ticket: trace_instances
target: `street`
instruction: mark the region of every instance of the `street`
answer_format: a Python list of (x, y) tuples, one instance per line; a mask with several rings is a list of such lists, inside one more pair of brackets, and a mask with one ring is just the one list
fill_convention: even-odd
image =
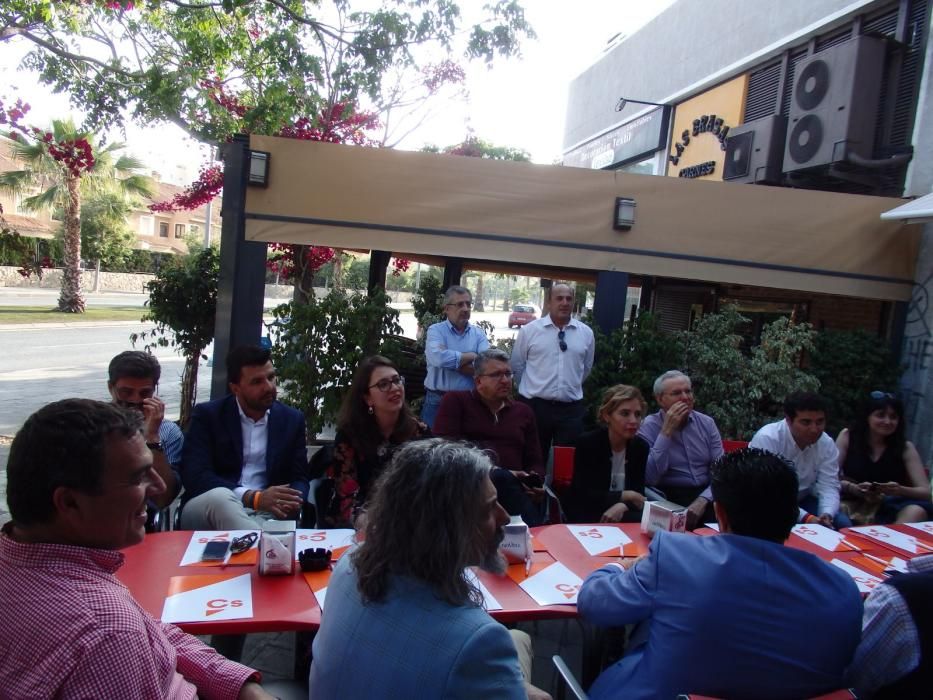
[[(4, 398), (0, 405), (0, 435), (12, 436), (30, 414), (47, 403), (64, 398), (79, 397), (109, 400), (106, 387), (108, 365), (111, 358), (123, 350), (133, 349), (128, 334), (145, 329), (148, 325), (139, 323), (102, 324), (73, 324), (68, 327), (0, 327), (0, 357), (4, 359), (0, 374), (0, 390)], [(163, 368), (158, 394), (167, 403), (166, 416), (174, 420), (179, 415), (180, 381), (184, 361), (170, 348), (155, 348), (154, 353)], [(202, 361), (198, 384), (198, 400), (208, 400), (211, 368)]]

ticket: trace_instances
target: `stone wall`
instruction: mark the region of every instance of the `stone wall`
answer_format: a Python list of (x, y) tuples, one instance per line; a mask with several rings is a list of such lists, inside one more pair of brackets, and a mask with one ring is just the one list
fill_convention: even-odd
[[(41, 279), (34, 276), (26, 278), (19, 274), (16, 267), (8, 266), (0, 266), (0, 286), (24, 288), (59, 289), (61, 286), (62, 270), (58, 268), (44, 270)], [(99, 292), (145, 293), (145, 284), (154, 278), (153, 274), (133, 273), (122, 273), (100, 272), (100, 279)], [(81, 276), (81, 289), (86, 292), (93, 290), (96, 274), (95, 270), (84, 270)]]

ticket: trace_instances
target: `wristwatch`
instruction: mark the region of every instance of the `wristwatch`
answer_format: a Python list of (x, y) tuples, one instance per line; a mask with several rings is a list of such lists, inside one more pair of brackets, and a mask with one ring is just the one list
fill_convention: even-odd
[(155, 442), (147, 442), (146, 445), (149, 450), (163, 452), (163, 445), (161, 441)]

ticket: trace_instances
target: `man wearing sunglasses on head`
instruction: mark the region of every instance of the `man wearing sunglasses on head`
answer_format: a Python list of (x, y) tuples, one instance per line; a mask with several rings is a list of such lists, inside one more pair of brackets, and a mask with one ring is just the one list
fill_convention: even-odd
[(446, 290), (443, 301), (446, 320), (431, 325), (427, 331), (425, 347), (427, 374), (424, 382), (426, 391), (421, 418), (432, 429), (443, 396), (448, 391), (472, 389), (473, 363), (479, 353), (489, 348), (489, 343), (482, 329), (469, 323), (472, 306), (472, 295), (467, 288), (455, 285)]
[(153, 497), (153, 505), (162, 509), (173, 501), (181, 487), (181, 480), (179, 472), (183, 445), (183, 434), (176, 422), (164, 420), (165, 404), (156, 394), (161, 372), (160, 364), (153, 355), (142, 351), (124, 351), (113, 358), (109, 365), (107, 386), (113, 402), (120, 407), (134, 410), (142, 414), (144, 439), (153, 456), (153, 467), (165, 483), (166, 489)]
[(304, 417), (301, 412), (276, 401), (276, 374), (270, 359), (270, 351), (256, 346), (240, 346), (229, 353), (226, 364), (228, 383), (231, 393), (224, 398), (200, 404), (194, 410), (185, 440), (181, 471), (184, 487), (181, 523), (183, 529), (257, 529), (267, 519), (293, 519), (298, 517), (309, 490)]
[(521, 399), (532, 407), (537, 424), (541, 454), (546, 456), (552, 444), (571, 445), (583, 430), (584, 407), (582, 386), (593, 366), (595, 346), (594, 334), (587, 325), (573, 318), (574, 290), (567, 284), (562, 282), (552, 285), (549, 295), (549, 314), (522, 327), (516, 339), (511, 356), (511, 365)]

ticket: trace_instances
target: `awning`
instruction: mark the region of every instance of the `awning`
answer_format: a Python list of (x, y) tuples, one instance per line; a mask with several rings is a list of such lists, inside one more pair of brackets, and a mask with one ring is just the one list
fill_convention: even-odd
[(899, 221), (908, 224), (920, 224), (933, 222), (933, 193), (930, 193), (881, 214), (880, 219), (888, 221)]
[[(466, 266), (486, 265), (486, 269), (530, 266), (591, 276), (603, 270), (686, 280), (757, 286), (885, 300), (909, 301), (919, 247), (919, 231), (902, 223), (878, 218), (900, 200), (891, 198), (686, 179), (349, 146), (252, 135), (251, 148), (270, 153), (267, 188), (248, 187), (245, 210), (247, 240), (383, 250), (399, 255), (460, 258)], [(636, 223), (629, 232), (619, 232), (611, 227), (616, 196), (636, 199)]]

